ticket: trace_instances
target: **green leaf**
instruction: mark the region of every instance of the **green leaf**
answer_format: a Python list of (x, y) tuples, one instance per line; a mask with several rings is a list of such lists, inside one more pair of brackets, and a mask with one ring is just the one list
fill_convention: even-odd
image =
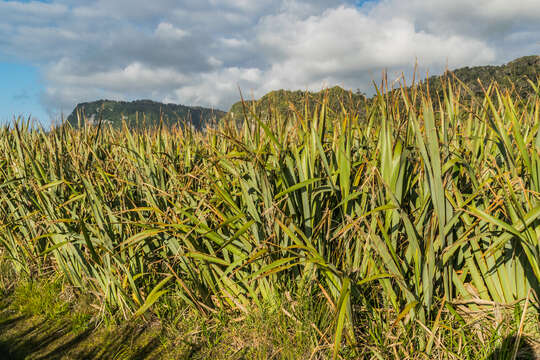
[(134, 314), (135, 318), (141, 315), (147, 311), (161, 296), (168, 292), (168, 290), (159, 290), (166, 285), (169, 280), (174, 276), (169, 275), (158, 283), (147, 296), (143, 304)]

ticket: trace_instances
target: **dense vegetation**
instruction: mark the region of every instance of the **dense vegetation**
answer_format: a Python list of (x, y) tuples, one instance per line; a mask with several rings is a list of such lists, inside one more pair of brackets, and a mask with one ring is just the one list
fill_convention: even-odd
[(78, 104), (73, 111), (68, 117), (67, 120), (73, 127), (77, 127), (86, 121), (90, 124), (97, 125), (100, 121), (105, 124), (109, 124), (116, 128), (121, 128), (123, 121), (131, 128), (139, 128), (154, 127), (161, 124), (169, 127), (177, 125), (181, 125), (185, 122), (192, 125), (197, 129), (213, 124), (226, 114), (221, 110), (199, 107), (190, 107), (182, 105), (172, 104), (165, 104), (148, 100), (139, 100), (130, 102), (105, 100), (91, 102)]
[[(513, 354), (519, 344), (540, 334), (538, 318), (540, 287), (540, 100), (537, 82), (529, 82), (534, 96), (525, 99), (492, 85), (482, 97), (463, 102), (464, 89), (456, 82), (447, 82), (440, 97), (432, 99), (418, 87), (380, 94), (359, 113), (357, 108), (332, 111), (326, 106), (336, 99), (318, 98), (319, 106), (307, 104), (295, 112), (283, 114), (272, 106), (263, 118), (251, 111), (240, 128), (231, 120), (203, 133), (181, 128), (159, 128), (133, 133), (126, 127), (86, 127), (77, 131), (65, 125), (46, 132), (21, 122), (0, 129), (0, 231), (1, 254), (18, 276), (33, 278), (55, 275), (90, 297), (103, 316), (119, 315), (125, 317), (167, 314), (178, 321), (184, 307), (204, 318), (222, 318), (222, 314), (233, 314), (246, 323), (254, 313), (280, 314), (294, 320), (284, 329), (274, 324), (272, 330), (289, 341), (288, 353), (274, 350), (268, 356), (329, 357), (484, 359), (507, 335), (518, 338), (504, 349)], [(221, 356), (230, 357), (239, 352), (226, 352), (236, 345), (224, 341)], [(241, 346), (256, 347), (256, 341)]]

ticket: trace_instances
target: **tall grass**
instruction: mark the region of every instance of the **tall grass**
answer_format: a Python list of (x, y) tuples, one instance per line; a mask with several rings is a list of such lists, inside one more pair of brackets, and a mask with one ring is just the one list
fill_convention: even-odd
[(462, 322), (464, 313), (478, 311), (488, 306), (512, 306), (537, 312), (540, 292), (540, 97), (523, 99), (492, 84), (481, 99), (463, 102), (460, 97), (468, 89), (449, 81), (439, 100), (427, 97), (417, 88), (404, 88), (388, 93), (378, 92), (373, 101), (366, 102), (361, 113), (354, 109), (329, 110), (323, 97), (314, 111), (293, 108), (292, 117), (271, 111), (263, 118), (247, 107), (244, 124), (226, 122), (201, 134), (186, 128), (163, 129), (159, 127), (142, 131), (114, 130), (103, 125), (76, 130), (64, 125), (47, 132), (21, 120), (0, 129), (0, 239), (2, 251), (17, 272), (32, 277), (57, 271), (65, 276), (71, 284), (94, 295), (103, 313), (120, 312), (123, 316), (142, 315), (169, 293), (174, 293), (203, 315), (226, 310), (247, 313), (266, 304), (278, 303), (285, 293), (297, 298), (321, 298), (335, 318), (331, 328), (334, 358), (343, 354), (343, 346), (358, 355), (367, 349), (380, 358), (387, 355), (373, 344), (382, 343), (393, 328), (413, 336), (408, 344), (393, 350), (396, 357), (418, 352), (431, 357), (434, 347), (440, 348), (445, 316), (454, 316)]

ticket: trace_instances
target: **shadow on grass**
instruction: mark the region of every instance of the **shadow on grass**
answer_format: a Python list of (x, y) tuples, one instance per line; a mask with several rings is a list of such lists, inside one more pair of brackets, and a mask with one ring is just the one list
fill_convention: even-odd
[[(489, 356), (486, 360), (512, 360), (513, 358), (514, 350), (517, 339), (517, 337), (512, 335), (505, 338), (500, 346), (491, 354)], [(525, 338), (521, 338), (518, 346), (516, 360), (540, 360), (539, 355), (535, 350), (530, 344), (529, 339)]]
[(36, 317), (12, 316), (0, 321), (0, 359), (58, 359), (65, 358), (88, 359), (143, 359), (156, 352), (161, 344), (159, 332), (153, 331), (144, 326), (124, 326), (111, 330), (90, 328), (78, 333), (72, 333), (70, 324), (66, 322), (43, 321)]

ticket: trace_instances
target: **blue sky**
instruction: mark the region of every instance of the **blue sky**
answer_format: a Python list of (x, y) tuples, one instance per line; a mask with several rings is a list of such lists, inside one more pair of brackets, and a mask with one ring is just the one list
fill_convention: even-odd
[(9, 120), (13, 119), (13, 117), (21, 115), (26, 118), (30, 116), (42, 119), (47, 119), (48, 117), (40, 100), (40, 95), (43, 91), (43, 85), (40, 76), (38, 67), (22, 63), (13, 63), (0, 61), (0, 77), (2, 80), (0, 83), (0, 122), (4, 123)]
[(325, 87), (337, 85), (372, 93), (372, 81), (380, 81), (382, 70), (387, 69), (390, 79), (397, 78), (403, 71), (409, 77), (416, 61), (422, 73), (439, 74), (447, 65), (451, 68), (489, 64), (502, 64), (520, 56), (540, 54), (540, 1), (536, 0), (453, 0), (389, 0), (369, 1), (347, 0), (156, 0), (66, 0), (32, 1), (0, 0), (0, 122), (19, 114), (31, 114), (43, 122), (70, 112), (77, 103), (105, 98), (122, 100), (147, 99), (191, 105), (209, 106), (226, 110), (239, 98), (238, 87), (248, 99), (279, 88), (320, 90)]

